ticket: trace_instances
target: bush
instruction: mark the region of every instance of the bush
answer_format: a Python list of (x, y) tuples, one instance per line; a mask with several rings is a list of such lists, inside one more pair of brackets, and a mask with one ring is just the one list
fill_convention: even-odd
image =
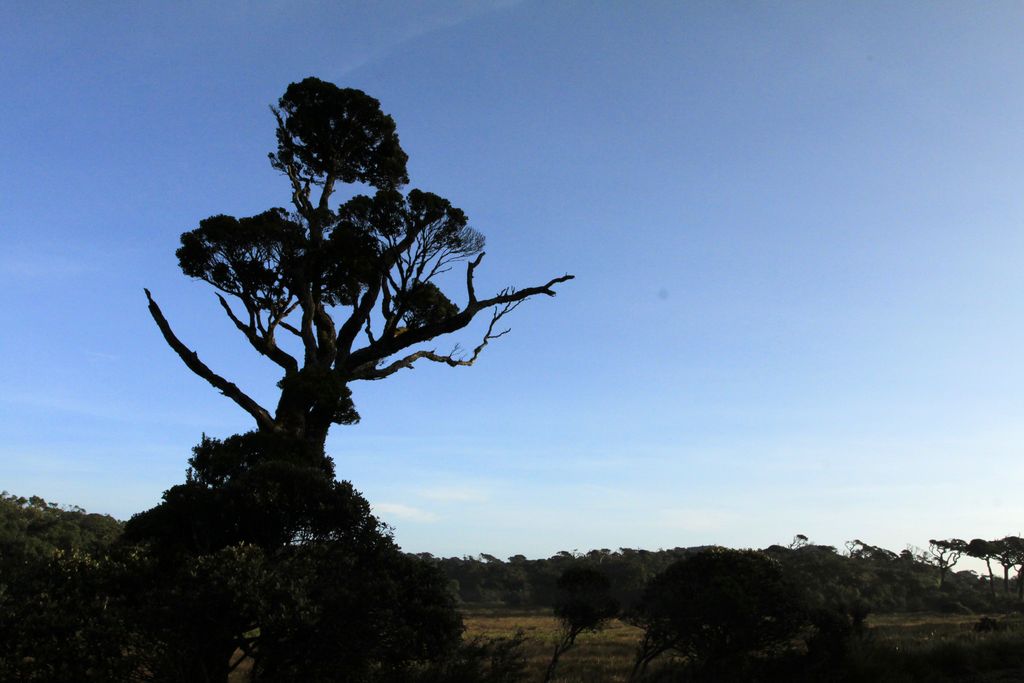
[(778, 563), (759, 552), (712, 548), (675, 563), (650, 581), (629, 619), (644, 631), (634, 667), (634, 676), (642, 673), (653, 659), (671, 650), (685, 658), (691, 671), (734, 667), (743, 656), (755, 652), (768, 653), (789, 643), (806, 622), (805, 608), (798, 590), (785, 579)]

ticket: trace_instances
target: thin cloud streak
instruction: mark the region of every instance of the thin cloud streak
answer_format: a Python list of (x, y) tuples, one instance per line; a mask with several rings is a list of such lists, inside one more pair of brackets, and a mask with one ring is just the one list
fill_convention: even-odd
[(437, 521), (439, 517), (433, 513), (419, 508), (399, 503), (382, 502), (380, 503), (373, 503), (371, 507), (378, 516), (384, 517), (386, 523), (388, 517), (392, 517), (409, 522), (429, 523)]
[(478, 489), (465, 487), (437, 487), (421, 490), (419, 493), (420, 496), (429, 500), (441, 502), (466, 502), (477, 503), (486, 502), (490, 499), (488, 495), (485, 491)]
[(4, 391), (0, 387), (0, 403), (31, 409), (39, 409), (83, 416), (112, 421), (136, 423), (140, 422), (165, 424), (170, 423), (182, 426), (203, 428), (209, 430), (217, 425), (212, 424), (209, 415), (192, 415), (157, 413), (150, 410), (140, 410), (139, 406), (127, 405), (55, 395), (42, 395), (8, 391)]
[(452, 28), (490, 12), (508, 9), (521, 4), (525, 0), (497, 0), (489, 3), (481, 2), (466, 3), (450, 14), (430, 17), (419, 17), (405, 25), (394, 29), (393, 38), (362, 56), (350, 60), (340, 66), (339, 75), (348, 75), (368, 65), (383, 59), (407, 43), (436, 32)]

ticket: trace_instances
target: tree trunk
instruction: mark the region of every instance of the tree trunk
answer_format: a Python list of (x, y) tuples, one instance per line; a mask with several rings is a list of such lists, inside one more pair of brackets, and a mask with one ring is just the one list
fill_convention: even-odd
[(543, 683), (549, 683), (553, 677), (560, 655), (565, 651), (563, 648), (564, 643), (558, 643), (555, 647), (551, 660), (547, 668), (543, 679)]

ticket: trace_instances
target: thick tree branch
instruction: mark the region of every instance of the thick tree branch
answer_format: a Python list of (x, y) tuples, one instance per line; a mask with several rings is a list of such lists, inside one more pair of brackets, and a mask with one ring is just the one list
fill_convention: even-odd
[(320, 362), (326, 366), (330, 366), (333, 362), (336, 355), (336, 332), (333, 320), (324, 308), (323, 304), (319, 304), (314, 316), (314, 320), (317, 337), (318, 355)]
[(475, 270), (482, 261), (485, 255), (485, 252), (481, 252), (473, 261), (468, 264), (466, 280), (469, 305), (473, 305), (477, 301), (475, 292), (474, 281), (473, 279)]
[(223, 296), (216, 294), (223, 309), (239, 331), (241, 331), (253, 347), (260, 353), (266, 356), (290, 373), (298, 371), (298, 363), (295, 358), (277, 346), (272, 333), (273, 326), (261, 336), (253, 324), (247, 325), (238, 319)]
[(273, 430), (274, 422), (269, 412), (240, 390), (238, 386), (228, 381), (215, 373), (199, 359), (197, 353), (189, 349), (177, 338), (148, 289), (144, 289), (148, 302), (148, 309), (167, 343), (179, 356), (190, 370), (208, 382), (241, 407), (255, 419), (260, 429)]
[(318, 209), (323, 212), (329, 209), (329, 199), (333, 191), (336, 180), (333, 174), (328, 173), (325, 178), (318, 204)]
[(300, 295), (302, 316), (301, 321), (300, 334), (304, 347), (304, 365), (312, 365), (318, 356), (318, 349), (314, 327), (314, 318), (316, 310), (316, 304), (310, 287), (306, 285)]
[(469, 358), (456, 358), (455, 354), (459, 351), (457, 346), (450, 355), (442, 355), (432, 351), (422, 350), (409, 355), (381, 368), (370, 366), (356, 369), (351, 376), (352, 380), (362, 379), (371, 380), (383, 379), (402, 369), (413, 369), (416, 361), (423, 359), (445, 364), (451, 367), (467, 367), (473, 365), (489, 342), (508, 333), (511, 329), (505, 329), (497, 333), (493, 332), (495, 325), (502, 317), (516, 308), (523, 301), (518, 301), (506, 305), (492, 314), (492, 319), (480, 344), (475, 347)]
[(278, 322), (279, 326), (287, 331), (300, 338), (302, 337), (301, 331), (292, 325), (282, 320)]
[(555, 297), (554, 285), (574, 279), (573, 275), (568, 274), (552, 279), (543, 285), (517, 290), (505, 290), (494, 297), (480, 301), (471, 301), (463, 311), (438, 322), (411, 329), (400, 335), (381, 339), (376, 343), (353, 352), (348, 356), (340, 370), (346, 373), (350, 373), (369, 364), (375, 364), (410, 346), (427, 341), (441, 335), (450, 333), (466, 327), (479, 312), (486, 309), (520, 302), (539, 294)]

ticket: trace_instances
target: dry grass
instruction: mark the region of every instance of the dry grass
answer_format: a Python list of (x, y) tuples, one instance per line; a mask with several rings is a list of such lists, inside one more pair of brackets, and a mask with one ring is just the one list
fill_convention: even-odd
[[(978, 636), (973, 629), (982, 616), (977, 614), (972, 615), (921, 613), (872, 615), (868, 620), (867, 624), (875, 641), (903, 641), (920, 643), (925, 641), (959, 639), (972, 639)], [(992, 615), (1009, 630), (1019, 632), (1024, 628), (1024, 618), (1015, 615), (1010, 616)]]
[[(1010, 632), (991, 636), (975, 633), (973, 629), (980, 615), (955, 615), (916, 613), (873, 615), (868, 620), (873, 651), (865, 656), (876, 657), (879, 651), (918, 652), (929, 659), (943, 656), (943, 646), (968, 646), (972, 643), (1010, 637), (1019, 639), (1024, 629), (1024, 617), (1000, 618), (1010, 627)], [(634, 653), (641, 631), (615, 619), (601, 633), (583, 634), (578, 638), (576, 647), (561, 657), (555, 680), (561, 683), (623, 682), (627, 680), (633, 661)], [(528, 666), (525, 681), (541, 680), (548, 663), (558, 632), (558, 622), (548, 610), (499, 607), (466, 606), (463, 610), (467, 639), (479, 636), (490, 638), (510, 637), (521, 629), (525, 637), (524, 650)], [(231, 677), (232, 683), (242, 683), (248, 680), (247, 662)], [(976, 680), (1023, 680), (1019, 678), (1000, 678), (980, 677)], [(884, 667), (897, 663), (893, 661), (879, 663)], [(1016, 669), (1016, 676), (1024, 675)]]
[[(625, 681), (631, 669), (635, 648), (641, 633), (639, 629), (615, 620), (604, 630), (595, 634), (583, 634), (577, 640), (576, 646), (560, 658), (555, 680), (565, 683), (581, 683), (591, 681)], [(528, 662), (527, 680), (540, 680), (548, 664), (558, 632), (558, 623), (549, 610), (516, 610), (505, 608), (470, 608), (464, 610), (467, 637), (509, 637), (521, 628), (525, 636), (524, 651)]]

